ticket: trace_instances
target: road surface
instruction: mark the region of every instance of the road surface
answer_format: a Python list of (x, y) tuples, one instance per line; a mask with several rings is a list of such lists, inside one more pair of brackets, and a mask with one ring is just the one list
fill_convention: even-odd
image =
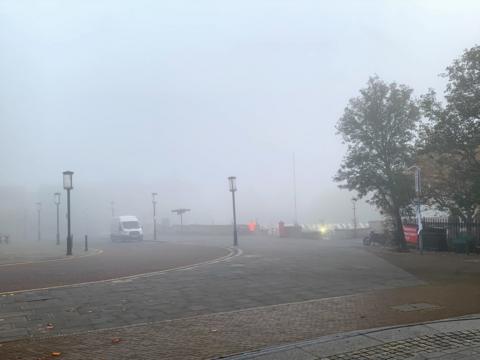
[[(335, 243), (325, 240), (262, 238), (241, 238), (240, 249), (234, 256), (219, 262), (205, 264), (191, 269), (182, 269), (148, 276), (25, 292), (0, 297), (0, 341), (35, 336), (65, 334), (209, 314), (335, 297), (381, 289), (418, 285), (423, 283), (399, 268), (351, 243)], [(105, 279), (197, 263), (226, 255), (232, 239), (219, 237), (174, 237), (163, 243), (113, 244), (107, 246), (103, 254), (74, 260), (0, 268), (0, 288), (12, 290), (43, 287)], [(54, 324), (53, 328), (46, 324)]]

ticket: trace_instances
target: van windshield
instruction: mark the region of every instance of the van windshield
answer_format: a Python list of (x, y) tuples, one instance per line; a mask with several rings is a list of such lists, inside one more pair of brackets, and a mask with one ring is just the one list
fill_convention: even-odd
[(122, 227), (125, 229), (138, 229), (140, 227), (138, 222), (136, 221), (125, 221), (127, 222), (122, 222)]

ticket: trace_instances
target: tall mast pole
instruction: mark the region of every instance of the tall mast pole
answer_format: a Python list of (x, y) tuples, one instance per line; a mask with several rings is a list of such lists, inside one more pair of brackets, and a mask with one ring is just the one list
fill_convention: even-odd
[(297, 207), (297, 198), (296, 179), (296, 168), (295, 153), (293, 153), (293, 185), (294, 205), (294, 222), (296, 226), (298, 224)]

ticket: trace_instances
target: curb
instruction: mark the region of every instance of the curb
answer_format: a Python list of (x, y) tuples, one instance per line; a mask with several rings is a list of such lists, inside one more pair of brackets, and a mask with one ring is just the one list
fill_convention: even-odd
[(212, 358), (211, 360), (218, 360), (222, 359), (227, 360), (249, 360), (261, 356), (272, 355), (272, 354), (285, 352), (291, 350), (297, 350), (310, 345), (315, 345), (349, 339), (359, 336), (366, 336), (385, 331), (399, 329), (403, 329), (418, 326), (426, 326), (434, 324), (446, 323), (465, 322), (477, 320), (480, 320), (480, 314), (473, 315), (468, 315), (455, 318), (450, 318), (446, 319), (400, 325), (360, 330), (356, 330), (348, 332), (328, 335), (315, 339), (307, 340), (283, 345), (267, 347), (262, 349), (224, 356)]

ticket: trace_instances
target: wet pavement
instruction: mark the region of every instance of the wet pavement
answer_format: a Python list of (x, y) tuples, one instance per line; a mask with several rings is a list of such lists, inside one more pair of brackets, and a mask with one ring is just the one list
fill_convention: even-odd
[[(73, 284), (98, 281), (162, 270), (202, 262), (229, 254), (229, 250), (225, 248), (191, 244), (187, 246), (182, 243), (165, 242), (115, 243), (104, 241), (91, 242), (88, 253), (78, 248), (71, 257), (62, 256), (54, 257), (54, 255), (48, 256), (46, 252), (41, 253), (37, 250), (29, 253), (23, 252), (16, 256), (16, 263), (5, 263), (0, 265), (0, 293), (43, 288)], [(58, 252), (57, 248), (52, 248)]]
[[(23, 359), (48, 357), (51, 351), (60, 351), (64, 359), (104, 358), (127, 359), (205, 359), (253, 350), (268, 346), (291, 343), (346, 331), (432, 320), (480, 312), (480, 288), (468, 284), (430, 285), (355, 243), (273, 238), (241, 238), (240, 250), (216, 261), (197, 266), (125, 279), (38, 291), (29, 291), (0, 297), (0, 355), (9, 360), (21, 354)], [(185, 238), (171, 239), (172, 245), (226, 247), (231, 242), (229, 238)]]
[[(67, 258), (66, 253), (66, 248), (63, 242), (59, 245), (56, 245), (55, 240), (47, 240), (45, 239), (41, 241), (18, 242), (12, 240), (9, 244), (0, 243), (0, 267), (10, 266), (14, 264), (34, 262), (39, 262), (57, 260)], [(77, 242), (74, 251), (74, 257), (82, 256), (90, 254), (96, 251), (94, 247), (90, 248), (90, 251), (85, 252), (83, 244)]]
[[(222, 312), (344, 295), (380, 289), (417, 285), (423, 283), (383, 260), (358, 248), (304, 240), (252, 239), (243, 240), (243, 253), (238, 251), (235, 256), (224, 261), (199, 267), (195, 269), (179, 270), (130, 279), (119, 279), (111, 281), (25, 292), (14, 294), (4, 293), (0, 298), (0, 317), (3, 321), (0, 331), (0, 340), (9, 340), (21, 337), (44, 335), (46, 324), (52, 323), (56, 326), (47, 333), (51, 335), (114, 327)], [(94, 274), (100, 273), (102, 269), (109, 269), (105, 260), (109, 255), (107, 249), (102, 255), (81, 259), (75, 262), (54, 264), (72, 275), (68, 278), (86, 279), (82, 271), (96, 270)], [(164, 261), (171, 264), (173, 253), (197, 254), (202, 248), (210, 251), (211, 247), (189, 244), (181, 241), (154, 245), (169, 254)], [(126, 252), (121, 256), (115, 251), (111, 261), (112, 266), (124, 268), (133, 247), (145, 247), (149, 253), (153, 245), (146, 243), (122, 247)], [(29, 273), (30, 277), (22, 279), (25, 274), (24, 267), (19, 267), (20, 275), (15, 278), (21, 281), (34, 281), (38, 271)], [(13, 281), (15, 268), (7, 268), (9, 279), (2, 273), (1, 281), (9, 284)], [(225, 248), (214, 248), (223, 250), (216, 256), (226, 256)], [(137, 260), (145, 268), (142, 255)], [(54, 265), (42, 264), (50, 271)], [(70, 269), (71, 264), (77, 265), (76, 269)], [(212, 243), (204, 239), (203, 245)], [(198, 262), (196, 256), (191, 263)]]

